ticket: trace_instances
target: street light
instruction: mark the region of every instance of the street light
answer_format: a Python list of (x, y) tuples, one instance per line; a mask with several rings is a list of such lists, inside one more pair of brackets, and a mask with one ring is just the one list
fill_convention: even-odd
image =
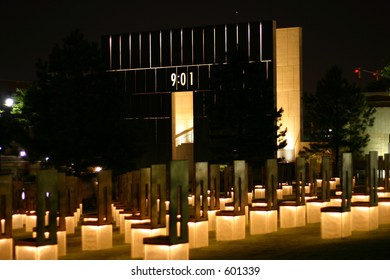
[(4, 106), (5, 105), (7, 107), (12, 107), (14, 104), (14, 100), (12, 98), (8, 98), (6, 99), (5, 100)]

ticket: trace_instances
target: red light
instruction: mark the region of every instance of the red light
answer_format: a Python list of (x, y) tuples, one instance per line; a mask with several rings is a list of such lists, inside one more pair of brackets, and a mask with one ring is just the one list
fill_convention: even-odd
[(356, 74), (359, 79), (361, 78), (361, 70), (359, 66), (358, 68), (355, 68), (354, 71), (355, 75)]
[(376, 80), (377, 82), (379, 79), (379, 75), (378, 71), (374, 72), (373, 71), (372, 75)]

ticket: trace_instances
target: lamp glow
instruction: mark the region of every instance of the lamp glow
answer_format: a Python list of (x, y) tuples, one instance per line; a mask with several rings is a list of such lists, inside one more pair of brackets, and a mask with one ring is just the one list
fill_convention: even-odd
[(14, 100), (11, 98), (7, 98), (5, 101), (4, 105), (7, 107), (12, 107), (14, 104)]

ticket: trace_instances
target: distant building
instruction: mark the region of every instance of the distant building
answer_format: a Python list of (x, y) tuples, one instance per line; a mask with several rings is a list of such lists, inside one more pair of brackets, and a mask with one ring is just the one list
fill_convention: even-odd
[(283, 127), (287, 127), (287, 148), (278, 152), (278, 156), (292, 162), (300, 151), (301, 127), (301, 97), (302, 87), (301, 28), (276, 28), (276, 21), (252, 22), (183, 28), (145, 32), (137, 32), (107, 35), (102, 37), (102, 46), (107, 71), (114, 74), (124, 93), (125, 117), (129, 122), (136, 122), (142, 129), (139, 136), (148, 146), (148, 150), (140, 164), (150, 164), (157, 161), (163, 162), (172, 159), (189, 159), (193, 162), (207, 159), (207, 119), (205, 97), (213, 93), (209, 83), (214, 68), (231, 62), (226, 54), (238, 50), (246, 55), (246, 63), (252, 63), (257, 70), (260, 78), (266, 78), (273, 86), (275, 108), (283, 107), (284, 111), (282, 118)]
[(389, 148), (390, 138), (390, 127), (389, 123), (390, 117), (390, 92), (364, 92), (367, 101), (369, 106), (373, 107), (377, 110), (374, 115), (375, 119), (374, 126), (367, 128), (367, 132), (370, 136), (370, 140), (368, 144), (364, 150), (364, 154), (367, 154), (371, 151), (377, 151), (379, 155), (383, 155), (390, 152)]

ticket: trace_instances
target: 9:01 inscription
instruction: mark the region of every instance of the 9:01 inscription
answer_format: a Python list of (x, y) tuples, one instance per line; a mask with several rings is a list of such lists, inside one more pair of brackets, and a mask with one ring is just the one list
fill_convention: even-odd
[(171, 78), (172, 86), (174, 87), (177, 85), (182, 86), (186, 86), (187, 84), (191, 86), (193, 85), (193, 72), (189, 72), (188, 74), (183, 72), (183, 73), (178, 74), (174, 73), (171, 74)]

